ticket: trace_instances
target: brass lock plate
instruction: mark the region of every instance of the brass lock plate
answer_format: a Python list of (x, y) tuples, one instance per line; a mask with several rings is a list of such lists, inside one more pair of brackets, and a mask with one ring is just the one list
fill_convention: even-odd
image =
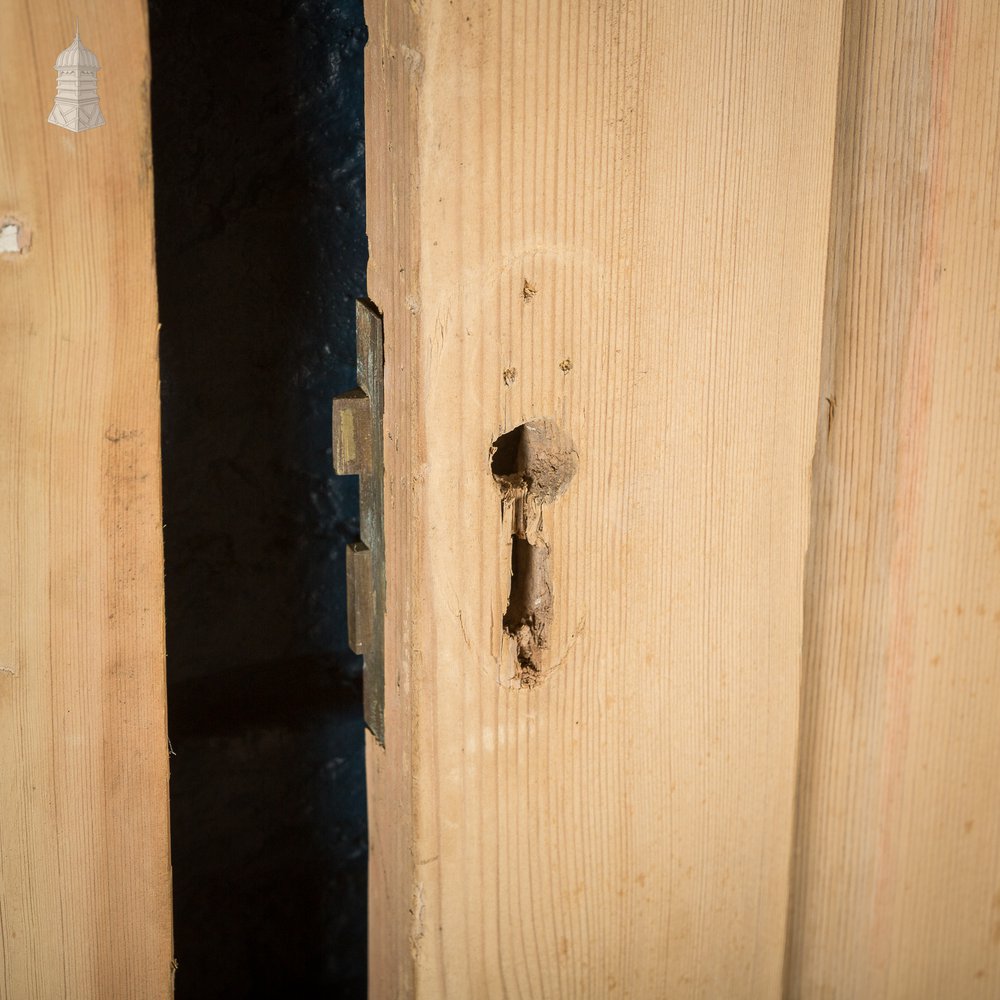
[(380, 744), (384, 746), (384, 653), (385, 569), (383, 515), (383, 377), (384, 365), (382, 317), (370, 302), (358, 299), (356, 303), (357, 363), (358, 387), (335, 398), (333, 404), (333, 464), (337, 475), (359, 475), (360, 513), (360, 538), (348, 544), (346, 556), (348, 632), (351, 649), (364, 657), (363, 689), (365, 722)]

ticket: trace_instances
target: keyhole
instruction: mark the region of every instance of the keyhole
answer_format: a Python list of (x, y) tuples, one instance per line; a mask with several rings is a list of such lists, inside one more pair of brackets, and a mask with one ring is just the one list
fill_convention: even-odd
[(503, 620), (504, 631), (514, 640), (517, 659), (517, 677), (522, 687), (533, 687), (542, 679), (552, 622), (554, 602), (550, 563), (550, 547), (543, 521), (543, 508), (565, 493), (577, 469), (578, 456), (571, 440), (552, 420), (543, 418), (522, 424), (497, 438), (491, 449), (491, 469), (501, 494), (503, 513), (511, 517), (511, 583), (508, 604)]

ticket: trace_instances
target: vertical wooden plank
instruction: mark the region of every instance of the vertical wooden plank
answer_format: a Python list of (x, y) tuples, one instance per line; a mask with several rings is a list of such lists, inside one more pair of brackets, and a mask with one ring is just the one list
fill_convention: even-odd
[(922, 4), (848, 0), (839, 104), (823, 387), (815, 471), (814, 538), (807, 575), (802, 768), (787, 972), (789, 997), (996, 997), (1000, 992), (1000, 689), (1000, 324), (1000, 191), (997, 169), (1000, 128), (1000, 8), (987, 0), (943, 0)]
[[(386, 749), (368, 743), (371, 838), (371, 976), (373, 997), (777, 997), (781, 987), (799, 709), (803, 581), (819, 371), (841, 3), (706, 4), (693, 0), (579, 4), (561, 0), (434, 3), (370, 0), (366, 86), (370, 296), (386, 316)], [(563, 443), (539, 458), (538, 476), (577, 468), (565, 491), (541, 507), (524, 498), (505, 504), (490, 469), (492, 442), (530, 421), (554, 423)], [(538, 670), (528, 670), (505, 626), (517, 530), (550, 576), (534, 595), (546, 616)]]
[(423, 69), (416, 48), (418, 9), (409, 4), (368, 2), (364, 8), (370, 35), (365, 54), (366, 213), (370, 255), (367, 283), (379, 309), (391, 309), (390, 344), (384, 344), (384, 531), (386, 566), (382, 743), (370, 732), (366, 733), (366, 774), (369, 836), (368, 989), (370, 998), (411, 997), (415, 992), (415, 961), (422, 935), (424, 904), (415, 874), (431, 860), (415, 838), (413, 779), (420, 771), (418, 721), (410, 678), (422, 667), (420, 647), (414, 647), (414, 612), (423, 599), (420, 566), (426, 555), (410, 531), (421, 510), (417, 476), (421, 466), (425, 411), (419, 406), (419, 310), (411, 309), (420, 267), (420, 233), (418, 91)]
[[(156, 301), (153, 249), (146, 5), (136, 0), (107, 5), (83, 0), (73, 8), (53, 0), (9, 0), (0, 6), (0, 214), (32, 237), (23, 253), (0, 253), (0, 681), (0, 995), (11, 998), (169, 997), (172, 959), (168, 844)], [(98, 86), (106, 126), (77, 134), (47, 123), (55, 94), (54, 59), (72, 41), (78, 14), (82, 40), (101, 60)]]

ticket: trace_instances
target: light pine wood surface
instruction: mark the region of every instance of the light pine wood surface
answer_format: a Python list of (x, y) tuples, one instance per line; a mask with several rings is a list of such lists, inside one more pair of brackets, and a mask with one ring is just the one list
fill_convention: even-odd
[[(170, 996), (172, 972), (164, 669), (158, 374), (146, 4), (135, 0), (105, 4), (83, 0), (74, 7), (49, 0), (4, 0), (0, 5), (0, 220), (16, 219), (31, 245), (21, 253), (0, 252), (0, 726), (0, 995), (7, 1000), (154, 998)], [(83, 41), (102, 62), (97, 84), (106, 126), (76, 134), (47, 123), (55, 94), (54, 59), (73, 39), (77, 14)]]
[[(386, 748), (369, 739), (371, 996), (375, 997), (994, 998), (1000, 991), (1000, 403), (999, 10), (985, 0), (760, 3), (369, 0), (366, 81), (370, 296), (386, 317)], [(0, 5), (0, 805), (0, 997), (169, 997), (171, 963), (156, 321), (145, 4), (124, 0), (115, 9), (10, 0)], [(52, 62), (71, 39), (75, 12), (86, 44), (98, 53), (104, 127), (77, 135), (45, 123), (56, 90)], [(512, 564), (530, 550), (538, 621), (527, 645), (509, 625)], [(534, 483), (491, 474), (512, 455), (532, 470)], [(501, 436), (531, 422), (519, 451), (491, 453)]]
[[(371, 836), (371, 995), (376, 998), (777, 997), (781, 990), (798, 739), (803, 587), (820, 364), (842, 9), (840, 3), (567, 2), (563, 0), (433, 3), (371, 0), (366, 61), (369, 293), (386, 318), (386, 750), (368, 741)], [(552, 420), (574, 444), (579, 467), (565, 492), (541, 511), (551, 584), (551, 619), (540, 682), (518, 686), (516, 644), (502, 627), (511, 581), (512, 514), (491, 474), (490, 444), (524, 422)]]
[(1000, 995), (1000, 293), (1000, 8), (990, 0), (942, 0), (921, 4), (848, 0), (839, 99), (825, 350), (815, 471), (813, 544), (807, 573), (801, 766), (786, 989), (788, 998), (994, 998)]

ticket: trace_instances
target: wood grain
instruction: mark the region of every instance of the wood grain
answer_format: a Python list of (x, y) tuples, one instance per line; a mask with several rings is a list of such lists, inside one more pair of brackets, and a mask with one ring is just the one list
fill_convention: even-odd
[[(371, 988), (373, 997), (777, 997), (781, 991), (798, 736), (803, 584), (820, 360), (842, 4), (705, 4), (697, 0), (581, 4), (562, 0), (434, 3), (370, 0), (366, 67), (369, 293), (386, 318), (387, 747), (368, 745), (371, 830)], [(574, 440), (580, 466), (568, 490), (542, 512), (552, 570), (553, 615), (545, 677), (531, 689), (512, 684), (514, 648), (502, 625), (510, 586), (511, 526), (490, 470), (490, 443), (523, 422), (548, 418)]]
[(921, 4), (848, 0), (841, 71), (821, 410), (815, 468), (814, 537), (807, 574), (802, 758), (787, 971), (788, 997), (856, 998), (995, 997), (1000, 994), (1000, 476), (1000, 187), (997, 180), (1000, 126), (1000, 8), (987, 0), (943, 0)]
[[(128, 0), (109, 5), (83, 0), (73, 8), (54, 0), (8, 0), (0, 5), (0, 216), (16, 218), (31, 235), (30, 247), (20, 254), (0, 253), (0, 683), (0, 995), (7, 999), (169, 997), (172, 956), (168, 843), (156, 296), (153, 251), (147, 26), (145, 3)], [(99, 91), (107, 126), (76, 134), (46, 123), (55, 93), (54, 61), (72, 39), (77, 14), (84, 43), (100, 58)]]

